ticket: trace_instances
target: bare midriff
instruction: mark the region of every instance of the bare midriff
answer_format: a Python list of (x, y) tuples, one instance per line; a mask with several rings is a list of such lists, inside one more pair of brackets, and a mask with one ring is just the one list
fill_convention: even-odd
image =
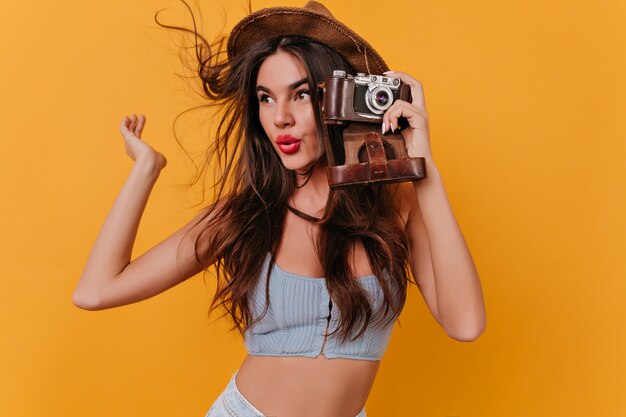
[[(236, 383), (239, 390), (246, 400), (258, 410), (268, 417), (355, 417), (363, 409), (374, 382), (381, 361), (340, 358), (327, 359), (323, 354), (326, 343), (326, 338), (319, 355), (315, 357), (247, 355), (237, 372)], [(281, 241), (275, 261), (282, 269), (303, 276), (320, 277), (325, 274), (316, 254), (312, 239), (303, 239), (303, 236), (316, 236), (318, 226), (288, 213), (285, 219)], [(353, 273), (357, 277), (373, 274), (362, 243), (357, 242), (351, 256)], [(326, 335), (329, 331), (327, 322)]]
[(303, 357), (247, 355), (237, 372), (236, 383), (240, 392), (254, 407), (268, 417), (355, 417), (364, 406), (373, 384), (381, 361), (375, 361), (339, 358), (328, 359), (322, 354), (315, 358)]

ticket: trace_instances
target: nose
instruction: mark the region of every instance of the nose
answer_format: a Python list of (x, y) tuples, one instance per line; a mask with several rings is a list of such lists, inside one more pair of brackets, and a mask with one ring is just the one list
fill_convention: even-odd
[(294, 124), (295, 120), (292, 113), (288, 103), (277, 103), (273, 122), (276, 127), (281, 128), (292, 126)]

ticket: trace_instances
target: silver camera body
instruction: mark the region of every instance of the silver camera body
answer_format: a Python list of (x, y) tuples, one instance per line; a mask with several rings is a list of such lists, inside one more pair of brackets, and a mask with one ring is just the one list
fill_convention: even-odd
[(401, 82), (399, 78), (390, 77), (382, 75), (377, 75), (361, 73), (357, 73), (354, 77), (355, 86), (354, 97), (354, 111), (366, 117), (373, 115), (380, 116), (400, 97), (400, 92)]

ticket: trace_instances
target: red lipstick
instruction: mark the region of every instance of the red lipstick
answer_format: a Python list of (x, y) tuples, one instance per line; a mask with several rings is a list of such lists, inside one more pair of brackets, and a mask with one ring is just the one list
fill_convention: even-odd
[(291, 154), (295, 153), (298, 149), (300, 145), (301, 140), (291, 136), (292, 135), (281, 135), (276, 139), (276, 143), (281, 151), (286, 154)]

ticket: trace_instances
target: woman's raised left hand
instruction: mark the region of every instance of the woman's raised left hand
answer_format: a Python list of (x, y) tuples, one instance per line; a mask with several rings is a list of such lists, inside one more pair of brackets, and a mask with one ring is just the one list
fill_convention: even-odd
[(410, 157), (424, 157), (432, 159), (429, 135), (428, 113), (426, 108), (423, 88), (421, 82), (402, 72), (394, 71), (388, 71), (383, 74), (400, 79), (403, 83), (410, 86), (411, 94), (412, 98), (411, 103), (403, 100), (396, 100), (386, 111), (383, 116), (383, 133), (398, 128), (398, 120), (401, 116), (408, 120), (409, 126), (401, 131), (405, 141), (407, 152)]

